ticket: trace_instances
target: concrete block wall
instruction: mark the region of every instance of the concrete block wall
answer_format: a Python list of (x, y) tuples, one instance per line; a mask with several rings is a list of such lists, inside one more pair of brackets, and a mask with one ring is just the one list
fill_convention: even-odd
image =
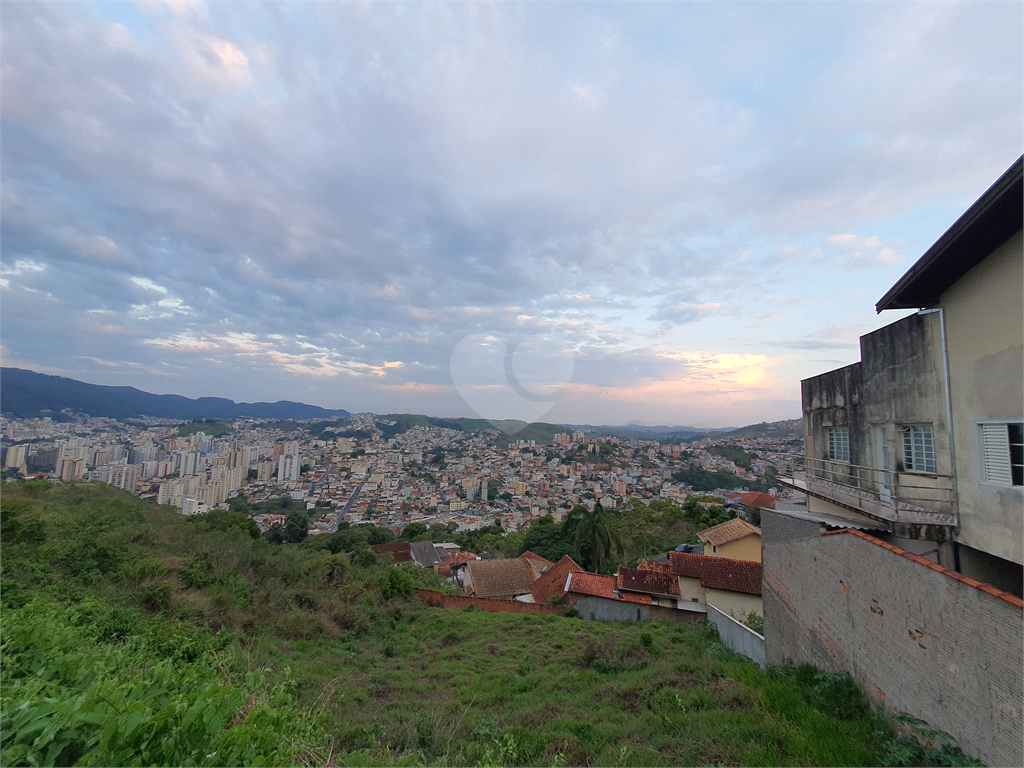
[(909, 713), (952, 735), (965, 752), (992, 765), (1023, 765), (1024, 699), (1024, 604), (1018, 599), (859, 532), (822, 532), (819, 525), (766, 510), (762, 518), (763, 577), (766, 659), (769, 664), (810, 663), (824, 669), (849, 672), (863, 686), (870, 699), (890, 710)]

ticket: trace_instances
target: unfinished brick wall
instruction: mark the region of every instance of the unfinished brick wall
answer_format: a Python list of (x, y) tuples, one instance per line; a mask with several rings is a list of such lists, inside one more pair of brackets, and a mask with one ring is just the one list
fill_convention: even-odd
[(423, 589), (417, 589), (418, 596), (431, 606), (452, 609), (463, 609), (470, 606), (486, 612), (525, 614), (560, 615), (565, 608), (543, 604), (526, 603), (515, 600), (506, 600), (444, 594), (438, 591)]
[(1024, 694), (1022, 667), (1024, 660), (1024, 604), (1018, 599), (946, 571), (935, 564), (853, 531), (821, 535), (819, 525), (767, 511), (763, 515), (763, 593), (767, 663), (807, 662), (824, 669), (850, 672), (875, 702), (891, 710), (907, 712), (954, 736), (963, 751), (992, 765), (1024, 765), (1022, 745)]

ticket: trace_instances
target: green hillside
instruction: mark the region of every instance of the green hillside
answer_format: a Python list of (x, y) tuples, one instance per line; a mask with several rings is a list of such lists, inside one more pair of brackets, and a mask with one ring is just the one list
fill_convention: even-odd
[(7, 483), (0, 504), (0, 534), (3, 538), (0, 739), (4, 765), (850, 765), (922, 764), (940, 754), (909, 741), (895, 741), (888, 721), (869, 713), (862, 695), (846, 676), (786, 668), (765, 671), (724, 649), (710, 624), (604, 624), (563, 616), (510, 615), (428, 608), (415, 597), (415, 586), (441, 586), (433, 571), (379, 561), (365, 547), (376, 529), (356, 528), (294, 544), (271, 545), (242, 514), (229, 512), (186, 518), (99, 483)]
[[(518, 420), (496, 420), (461, 418), (442, 418), (408, 414), (388, 414), (376, 417), (378, 429), (388, 438), (404, 432), (415, 426), (433, 426), (467, 432), (476, 432), (488, 430), (497, 430), (504, 436), (495, 442), (503, 446), (518, 440), (534, 440), (539, 445), (552, 445), (554, 433), (565, 431), (563, 427), (557, 425), (544, 423), (528, 423)], [(392, 424), (383, 423), (388, 421), (396, 423)]]

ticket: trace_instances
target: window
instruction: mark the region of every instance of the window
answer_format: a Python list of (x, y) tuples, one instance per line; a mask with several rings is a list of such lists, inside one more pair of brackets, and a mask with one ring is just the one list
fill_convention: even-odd
[(984, 482), (997, 485), (1010, 486), (1024, 486), (1024, 423), (993, 423), (981, 425), (981, 444), (982, 476)]
[(827, 429), (828, 453), (828, 458), (831, 460), (849, 462), (850, 458), (848, 428), (841, 427)]
[(934, 433), (932, 425), (917, 425), (900, 428), (903, 434), (904, 464), (906, 471), (930, 474), (937, 474), (937, 466), (934, 442)]

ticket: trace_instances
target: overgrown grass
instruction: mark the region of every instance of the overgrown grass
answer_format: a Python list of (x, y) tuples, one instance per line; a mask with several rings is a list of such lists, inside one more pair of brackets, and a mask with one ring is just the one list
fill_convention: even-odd
[(850, 678), (808, 668), (764, 670), (723, 647), (709, 624), (605, 624), (558, 616), (512, 615), (427, 608), (415, 598), (414, 587), (441, 585), (433, 572), (306, 544), (273, 546), (235, 530), (216, 531), (201, 518), (189, 520), (97, 483), (52, 486), (44, 482), (3, 489), (3, 685), (1, 695), (4, 764), (114, 764), (577, 765), (871, 765), (964, 760), (958, 753), (899, 737), (893, 723), (872, 713)]

